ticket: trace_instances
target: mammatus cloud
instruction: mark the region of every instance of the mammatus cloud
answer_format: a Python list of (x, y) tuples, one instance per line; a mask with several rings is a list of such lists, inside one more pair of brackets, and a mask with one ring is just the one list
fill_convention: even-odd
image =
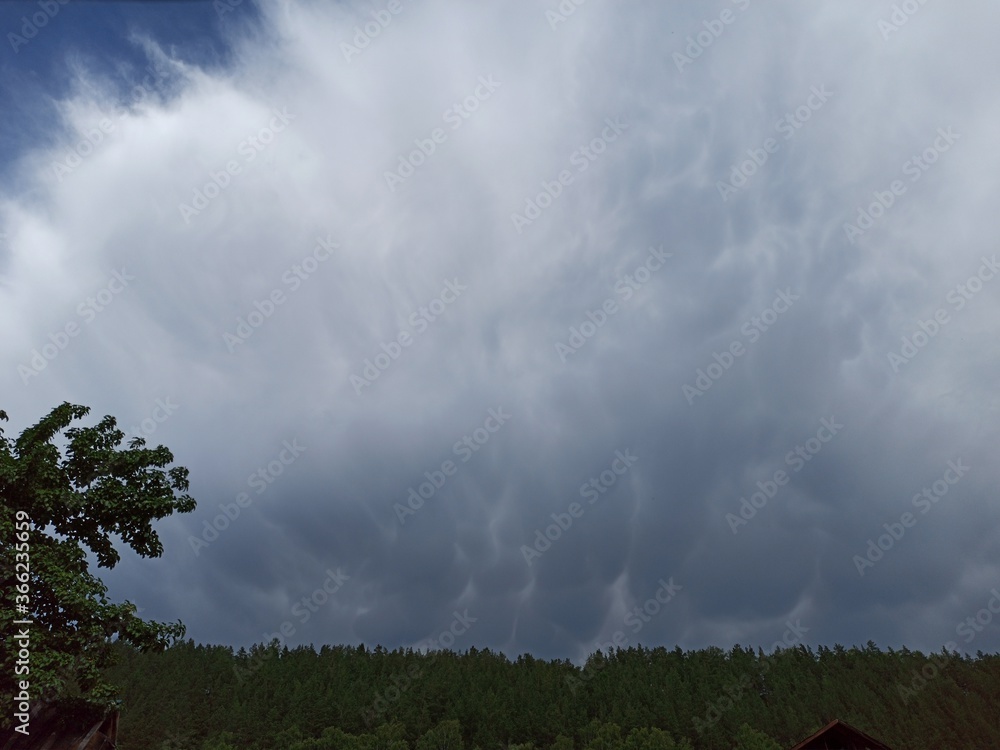
[[(127, 558), (108, 578), (114, 595), (140, 601), (149, 617), (184, 620), (195, 640), (245, 645), (277, 633), (290, 643), (353, 642), (412, 645), (451, 631), (454, 644), (576, 658), (602, 644), (865, 643), (939, 649), (987, 599), (1000, 571), (1000, 535), (995, 502), (997, 252), (995, 123), (998, 115), (994, 6), (840, 2), (778, 7), (744, 0), (693, 7), (644, 3), (627, 13), (599, 3), (453, 5), (394, 1), (379, 5), (300, 3), (226, 8), (217, 21), (231, 54), (211, 67), (157, 41), (155, 28), (120, 44), (147, 56), (148, 68), (96, 73), (62, 49), (76, 85), (50, 107), (57, 136), (21, 149), (0, 203), (3, 387), (15, 432), (64, 399), (118, 416), (130, 432), (167, 445), (191, 472), (197, 512), (163, 522), (164, 562)], [(984, 625), (974, 648), (997, 648), (997, 631)], [(454, 635), (456, 613), (476, 624)]]

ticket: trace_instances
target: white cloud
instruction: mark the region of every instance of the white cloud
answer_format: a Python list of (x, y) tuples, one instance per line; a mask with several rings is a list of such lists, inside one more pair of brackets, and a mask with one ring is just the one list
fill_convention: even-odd
[[(997, 414), (971, 424), (994, 384), (997, 290), (987, 287), (897, 376), (885, 355), (997, 248), (992, 185), (1000, 160), (994, 141), (998, 98), (992, 4), (929, 5), (885, 41), (876, 23), (891, 10), (854, 2), (778, 8), (752, 3), (681, 72), (671, 56), (729, 3), (686, 9), (647, 3), (625, 14), (589, 2), (552, 30), (541, 5), (408, 3), (348, 62), (342, 48), (371, 17), (367, 6), (296, 3), (261, 8), (260, 28), (235, 26), (231, 66), (204, 70), (141, 38), (152, 60), (172, 71), (161, 95), (134, 101), (131, 76), (109, 84), (78, 68), (79, 84), (60, 106), (65, 135), (26, 153), (0, 208), (7, 249), (0, 254), (1, 382), (15, 426), (24, 426), (65, 399), (137, 424), (163, 396), (183, 405), (160, 434), (191, 470), (202, 508), (165, 528), (175, 567), (141, 565), (166, 586), (223, 587), (273, 538), (272, 563), (347, 569), (363, 616), (355, 622), (336, 609), (338, 636), (419, 641), (460, 602), (497, 612), (496, 621), (476, 629), (498, 645), (569, 653), (600, 635), (616, 579), (643, 600), (659, 576), (676, 575), (692, 599), (649, 627), (665, 640), (735, 630), (718, 582), (746, 554), (762, 565), (745, 578), (750, 634), (763, 622), (856, 590), (848, 549), (907, 498), (914, 476), (960, 447), (978, 454), (980, 470), (962, 489), (986, 526), (992, 512), (976, 500), (998, 478), (984, 451)], [(857, 523), (837, 529), (777, 502), (737, 546), (721, 513), (809, 424), (832, 410), (852, 428), (790, 495), (832, 513), (849, 503)], [(583, 521), (530, 575), (511, 562), (538, 524), (565, 505), (611, 450), (627, 443), (649, 459), (613, 504)], [(413, 528), (395, 530), (392, 505), (486, 409), (500, 402), (519, 416)], [(296, 434), (312, 451), (212, 551), (195, 560), (184, 540), (236, 492), (259, 459)], [(689, 407), (680, 387), (783, 288), (792, 286), (803, 300), (711, 390)], [(562, 365), (552, 346), (608, 296), (616, 280), (660, 245), (675, 255), (593, 341)], [(962, 135), (854, 245), (842, 227), (894, 179), (909, 180), (903, 165), (949, 126)], [(560, 592), (568, 614), (579, 613), (569, 646), (537, 583), (573, 571), (590, 583)], [(722, 202), (715, 184), (769, 136), (781, 145), (737, 193)], [(404, 330), (414, 341), (359, 397), (348, 380)], [(520, 235), (509, 218), (564, 170), (573, 179)], [(25, 385), (17, 370), (72, 321), (82, 332)], [(136, 279), (97, 316), (84, 322), (77, 307), (124, 267)], [(223, 337), (277, 289), (286, 298), (235, 352)], [(293, 292), (283, 275), (328, 234), (340, 247)], [(453, 278), (469, 288), (424, 330), (416, 331), (410, 318)], [(786, 140), (774, 123), (804, 102), (815, 85), (835, 92)], [(962, 528), (966, 569), (997, 561), (981, 531)], [(592, 159), (573, 159), (616, 116), (629, 128)], [(798, 577), (778, 577), (773, 549), (787, 542), (802, 558)], [(210, 611), (179, 613), (198, 632), (233, 638)], [(824, 625), (813, 619), (816, 638), (859, 638), (854, 620)], [(963, 407), (930, 407), (928, 399), (961, 382)], [(492, 554), (476, 556), (468, 535), (491, 522)], [(403, 157), (414, 170), (390, 190), (385, 176)], [(61, 176), (51, 168), (75, 149), (82, 161)], [(422, 598), (401, 591), (402, 579), (437, 591)], [(898, 451), (900, 459), (872, 468), (880, 451)], [(393, 621), (404, 610), (428, 632)], [(183, 215), (200, 189), (208, 205)], [(906, 632), (933, 645), (945, 634)], [(938, 548), (913, 539), (910, 555)], [(280, 612), (259, 611), (260, 631)], [(824, 537), (819, 553), (803, 539)]]

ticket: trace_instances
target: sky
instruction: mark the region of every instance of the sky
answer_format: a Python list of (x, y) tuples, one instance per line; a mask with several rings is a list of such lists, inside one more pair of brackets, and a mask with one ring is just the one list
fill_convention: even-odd
[(255, 642), (475, 648), (577, 661), (607, 646), (859, 645), (973, 653), (1000, 650), (1000, 525), (998, 296), (1000, 51), (995, 42), (1000, 9), (990, 1), (764, 3), (758, 0), (616, 5), (589, 0), (525, 2), (173, 2), (17, 2), (0, 4), (0, 359), (0, 387), (12, 437), (64, 401), (92, 407), (89, 424), (110, 413), (128, 435), (166, 446), (189, 472), (197, 510), (157, 522), (162, 559), (125, 554), (116, 569), (99, 571), (113, 599), (136, 602), (144, 618), (183, 622), (195, 642), (248, 646)]

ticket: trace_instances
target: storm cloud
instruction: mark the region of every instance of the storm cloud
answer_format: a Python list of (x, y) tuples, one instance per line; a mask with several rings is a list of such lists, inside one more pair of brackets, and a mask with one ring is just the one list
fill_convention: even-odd
[(147, 618), (184, 621), (195, 641), (247, 645), (278, 635), (288, 643), (425, 644), (467, 617), (453, 644), (576, 659), (623, 634), (628, 645), (771, 645), (799, 622), (805, 643), (998, 649), (995, 623), (963, 642), (955, 633), (1000, 583), (997, 371), (1000, 80), (993, 2), (639, 3), (623, 8), (600, 2), (392, 2), (217, 4), (205, 37), (226, 52), (208, 60), (195, 37), (180, 45), (160, 40), (165, 13), (117, 39), (106, 55), (145, 63), (96, 64), (75, 52), (57, 15), (16, 56), (50, 48), (69, 84), (32, 89), (41, 134), (8, 147), (0, 215), (1, 385), (14, 434), (64, 400), (116, 416), (125, 431), (168, 446), (191, 473), (196, 512), (162, 521), (163, 560), (129, 556), (104, 576), (114, 597), (136, 601)]

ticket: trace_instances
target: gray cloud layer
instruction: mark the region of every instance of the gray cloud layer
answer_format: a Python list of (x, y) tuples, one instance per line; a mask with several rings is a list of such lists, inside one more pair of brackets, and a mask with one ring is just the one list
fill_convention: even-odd
[[(887, 3), (768, 4), (744, 1), (683, 6), (644, 2), (627, 11), (588, 1), (560, 20), (557, 5), (402, 3), (374, 20), (367, 6), (296, 3), (263, 8), (259, 28), (232, 25), (233, 65), (208, 72), (146, 43), (163, 76), (154, 95), (135, 98), (131, 75), (104, 81), (82, 71), (76, 95), (60, 103), (65, 135), (24, 155), (0, 205), (6, 245), (0, 253), (1, 382), (15, 431), (64, 399), (89, 405), (167, 445), (191, 472), (198, 511), (163, 523), (164, 561), (126, 560), (107, 577), (116, 596), (137, 599), (149, 617), (184, 620), (196, 640), (248, 644), (292, 622), (291, 642), (418, 643), (445, 630), (458, 610), (478, 619), (456, 643), (575, 658), (624, 630), (632, 644), (773, 644), (796, 619), (809, 629), (804, 641), (941, 647), (1000, 583), (996, 461), (997, 228), (998, 12), (991, 2), (916, 5), (911, 16)], [(671, 579), (682, 589), (635, 630), (637, 613)], [(310, 598), (338, 568), (348, 578), (322, 605)], [(994, 624), (962, 647), (995, 651), (1000, 641)], [(304, 596), (316, 606), (306, 622), (294, 607)], [(950, 460), (972, 467), (957, 478)]]

